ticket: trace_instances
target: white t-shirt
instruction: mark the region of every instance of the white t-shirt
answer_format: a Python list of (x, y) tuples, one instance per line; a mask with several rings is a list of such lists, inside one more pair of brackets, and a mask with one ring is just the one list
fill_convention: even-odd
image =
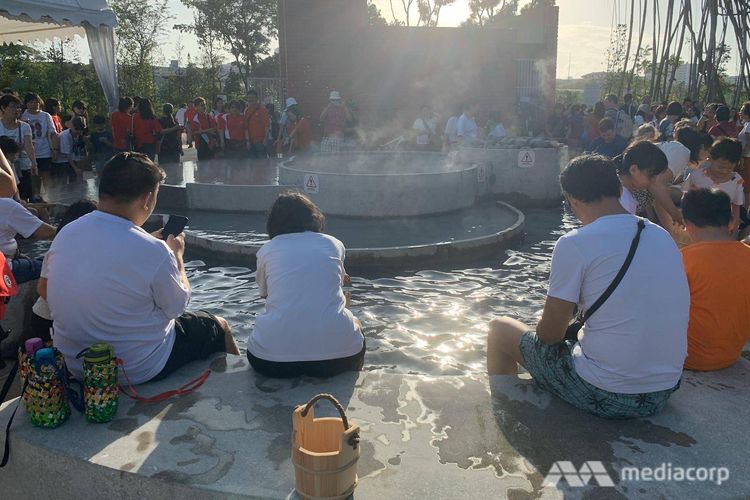
[(19, 145), (20, 149), (17, 161), (17, 165), (20, 165), (21, 170), (31, 170), (31, 163), (24, 147), (25, 136), (33, 137), (32, 131), (29, 124), (21, 121), (18, 122), (19, 126), (11, 129), (5, 127), (3, 123), (0, 120), (0, 136), (5, 136), (11, 138)]
[[(44, 298), (40, 296), (34, 304), (32, 310), (35, 314), (47, 320), (51, 320), (53, 319), (47, 302)], [(48, 268), (47, 259), (45, 259), (42, 264), (42, 267), (40, 273), (40, 278), (47, 278)]]
[(673, 173), (675, 178), (680, 177), (688, 166), (691, 160), (690, 157), (690, 150), (680, 142), (674, 141), (668, 141), (657, 144), (658, 146), (664, 153), (668, 160), (668, 167)]
[(315, 361), (335, 359), (352, 356), (360, 352), (363, 346), (363, 336), (356, 325), (354, 317), (345, 306), (345, 299), (342, 288), (345, 252), (343, 244), (333, 236), (312, 232), (278, 235), (258, 250), (256, 279), (261, 296), (267, 296), (265, 311), (257, 316), (254, 328), (248, 342), (248, 351), (258, 358), (278, 362)]
[(185, 116), (187, 109), (185, 108), (180, 108), (176, 111), (175, 115), (175, 119), (178, 124), (182, 126), (185, 126)]
[(420, 117), (415, 120), (412, 129), (417, 131), (416, 142), (417, 145), (430, 145), (430, 135), (436, 135), (437, 123), (435, 119), (425, 119)]
[(623, 186), (622, 189), (622, 193), (619, 201), (625, 210), (634, 215), (636, 215), (639, 204), (633, 195), (627, 188)]
[[(596, 387), (612, 392), (630, 394), (659, 391), (673, 388), (680, 378), (687, 353), (687, 334), (690, 300), (688, 284), (679, 250), (670, 235), (659, 226), (646, 221), (634, 259), (618, 287), (586, 323), (573, 352), (574, 367), (579, 376)], [(637, 218), (630, 215), (614, 215), (600, 218), (561, 237), (554, 248), (548, 296), (575, 303), (584, 310), (593, 305), (611, 283), (624, 263), (637, 229)]]
[(13, 258), (17, 251), (17, 242), (15, 239), (16, 234), (19, 234), (25, 238), (29, 237), (44, 223), (20, 204), (11, 198), (0, 198), (0, 251), (8, 258)]
[(686, 192), (692, 189), (700, 189), (704, 188), (721, 190), (729, 196), (732, 204), (741, 206), (745, 204), (744, 182), (741, 176), (735, 171), (730, 180), (722, 183), (716, 183), (706, 175), (705, 171), (710, 165), (709, 161), (700, 168), (692, 171), (683, 184), (682, 191)]
[(458, 120), (457, 129), (457, 135), (459, 139), (464, 142), (471, 142), (478, 139), (478, 127), (476, 124), (475, 120), (464, 113)]
[(458, 142), (457, 128), (458, 124), (458, 117), (452, 116), (447, 121), (444, 133), (446, 137), (447, 136), (449, 143), (454, 144)]
[(35, 154), (36, 158), (51, 158), (51, 146), (49, 140), (49, 134), (56, 131), (51, 115), (43, 111), (33, 114), (26, 111), (22, 115), (21, 119), (29, 124), (31, 128)]
[[(747, 148), (748, 134), (750, 134), (750, 121), (744, 124), (744, 127), (738, 136), (738, 140), (743, 144), (743, 148)], [(750, 158), (750, 150), (748, 150), (742, 154), (746, 158)]]
[(59, 146), (59, 153), (57, 161), (59, 163), (66, 163), (71, 159), (75, 161), (81, 160), (83, 158), (80, 154), (76, 152), (74, 147), (76, 139), (71, 134), (70, 129), (66, 129), (58, 136)]
[(169, 358), (175, 339), (174, 319), (183, 314), (190, 300), (190, 291), (183, 285), (175, 256), (166, 244), (126, 219), (96, 210), (67, 225), (54, 240), (45, 259), (48, 263), (47, 299), (55, 324), (54, 345), (61, 351), (72, 374), (77, 378), (82, 378), (82, 365), (75, 355), (96, 342), (107, 342), (113, 346), (116, 356), (122, 359), (130, 380), (135, 384), (146, 382), (160, 373)]
[(490, 133), (490, 137), (495, 138), (503, 138), (507, 136), (507, 131), (502, 123), (497, 123)]

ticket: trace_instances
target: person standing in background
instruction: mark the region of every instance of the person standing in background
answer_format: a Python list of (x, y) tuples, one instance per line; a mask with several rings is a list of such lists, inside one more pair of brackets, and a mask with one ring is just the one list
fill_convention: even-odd
[(134, 147), (132, 143), (133, 122), (134, 118), (131, 114), (133, 107), (133, 100), (129, 97), (123, 97), (119, 99), (118, 110), (111, 113), (110, 119), (112, 130), (113, 146), (115, 152), (131, 151)]
[(133, 135), (135, 139), (137, 151), (147, 155), (150, 160), (154, 161), (156, 154), (156, 146), (161, 135), (162, 129), (160, 122), (157, 119), (151, 102), (148, 98), (144, 98), (139, 103), (138, 110), (133, 119)]
[(182, 152), (182, 143), (181, 138), (183, 126), (179, 124), (173, 114), (174, 109), (172, 104), (167, 103), (162, 107), (163, 115), (159, 121), (162, 129), (161, 136), (161, 140), (159, 144), (158, 158), (160, 164), (173, 163), (179, 163)]
[(251, 89), (247, 93), (247, 107), (244, 112), (244, 114), (249, 140), (248, 149), (252, 158), (260, 159), (264, 159), (268, 157), (268, 153), (266, 149), (266, 140), (270, 126), (270, 117), (267, 109), (259, 101), (258, 91)]
[(330, 92), (329, 99), (329, 103), (321, 114), (320, 119), (323, 129), (323, 137), (321, 143), (321, 152), (340, 152), (344, 141), (344, 134), (348, 124), (352, 119), (352, 113), (343, 101), (339, 92), (334, 90)]
[(43, 102), (40, 96), (35, 93), (28, 93), (24, 98), (26, 110), (22, 115), (20, 119), (30, 125), (32, 130), (32, 140), (39, 173), (39, 175), (35, 178), (38, 184), (34, 189), (37, 194), (32, 201), (39, 202), (44, 202), (39, 194), (41, 192), (41, 180), (43, 175), (48, 179), (51, 172), (53, 144), (56, 144), (57, 134), (55, 126), (51, 116), (46, 112), (41, 110)]
[(15, 164), (17, 176), (20, 180), (18, 187), (20, 198), (25, 201), (30, 201), (33, 197), (33, 184), (32, 177), (38, 175), (38, 171), (32, 138), (32, 130), (30, 125), (18, 119), (21, 102), (19, 98), (13, 95), (5, 95), (0, 98), (0, 136), (6, 136), (16, 141), (21, 150)]

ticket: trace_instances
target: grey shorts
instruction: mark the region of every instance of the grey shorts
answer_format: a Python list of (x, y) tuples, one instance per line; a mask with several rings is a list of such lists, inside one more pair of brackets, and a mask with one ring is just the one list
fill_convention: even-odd
[(519, 347), (524, 360), (524, 365), (540, 387), (576, 407), (603, 418), (616, 419), (625, 419), (651, 416), (662, 410), (670, 397), (679, 387), (680, 383), (668, 390), (647, 393), (633, 394), (613, 393), (593, 386), (578, 375), (573, 364), (572, 351), (576, 343), (568, 341), (553, 345), (548, 345), (541, 341), (532, 330), (523, 334)]

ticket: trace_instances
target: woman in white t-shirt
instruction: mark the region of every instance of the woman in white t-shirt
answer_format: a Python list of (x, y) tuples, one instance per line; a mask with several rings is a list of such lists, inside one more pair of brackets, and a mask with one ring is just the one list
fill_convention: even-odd
[(305, 375), (317, 377), (326, 377), (349, 371), (358, 371), (363, 367), (365, 344), (359, 322), (346, 307), (346, 301), (342, 286), (347, 277), (344, 268), (345, 248), (339, 240), (322, 233), (325, 218), (318, 208), (303, 194), (289, 192), (278, 196), (268, 217), (267, 228), (270, 239), (258, 252), (256, 278), (261, 296), (266, 299), (265, 311), (257, 316), (253, 331), (248, 342), (247, 354), (250, 363), (257, 372), (269, 377), (286, 378)]
[(33, 196), (32, 176), (38, 175), (36, 159), (32, 139), (32, 131), (30, 125), (18, 119), (21, 102), (16, 96), (8, 94), (0, 97), (0, 136), (6, 136), (17, 142), (21, 151), (15, 163), (16, 173), (20, 181), (18, 187), (21, 200), (31, 200)]
[(40, 175), (47, 175), (51, 172), (52, 158), (52, 146), (56, 140), (57, 134), (54, 122), (50, 114), (42, 110), (43, 102), (40, 96), (35, 93), (28, 93), (24, 99), (26, 110), (21, 117), (21, 120), (29, 124), (31, 128), (33, 146), (38, 168)]

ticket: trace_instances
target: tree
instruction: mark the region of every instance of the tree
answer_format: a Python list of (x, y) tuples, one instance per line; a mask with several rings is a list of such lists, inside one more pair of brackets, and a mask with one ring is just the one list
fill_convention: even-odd
[(369, 2), (367, 6), (368, 12), (368, 20), (370, 25), (375, 26), (385, 26), (388, 24), (386, 20), (383, 16), (379, 8), (373, 3)]
[(232, 63), (236, 68), (245, 86), (249, 88), (249, 78), (264, 56), (270, 55), (271, 42), (278, 34), (277, 19), (277, 2), (273, 0), (181, 0), (183, 4), (197, 11), (204, 23), (199, 25), (194, 22), (192, 25), (182, 26), (181, 29), (191, 31), (201, 38), (200, 33), (207, 37), (215, 37), (221, 48), (229, 52), (234, 59)]
[(515, 16), (517, 13), (519, 2), (518, 0), (469, 0), (469, 6), (470, 14), (465, 24), (481, 26), (492, 23)]
[(438, 26), (441, 10), (444, 7), (453, 4), (457, 0), (417, 0), (417, 7), (419, 15), (419, 19), (418, 24), (425, 26), (433, 27)]
[(110, 0), (110, 5), (119, 20), (115, 31), (117, 36), (117, 54), (120, 67), (120, 86), (124, 93), (154, 97), (155, 89), (153, 74), (153, 68), (160, 54), (160, 43), (171, 17), (168, 13), (167, 0)]

